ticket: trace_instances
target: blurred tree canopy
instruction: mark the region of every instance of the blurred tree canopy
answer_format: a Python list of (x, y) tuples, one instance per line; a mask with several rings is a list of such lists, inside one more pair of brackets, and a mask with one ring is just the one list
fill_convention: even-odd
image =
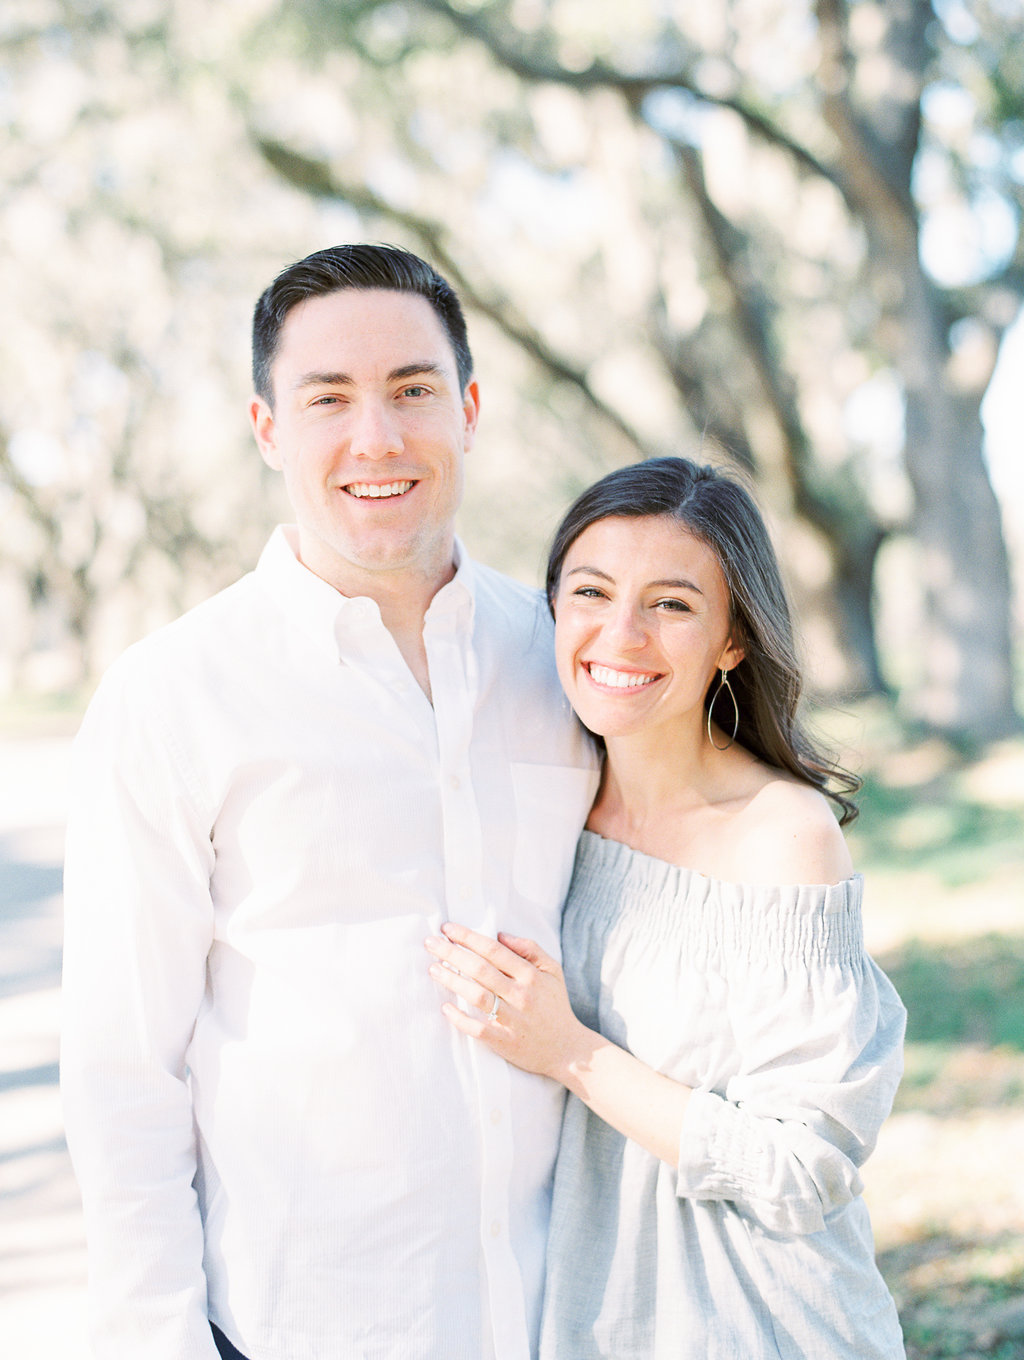
[[(568, 498), (611, 465), (665, 451), (732, 460), (748, 470), (769, 513), (796, 592), (818, 689), (851, 694), (898, 684), (905, 711), (953, 737), (994, 738), (1014, 728), (1009, 567), (998, 507), (985, 467), (980, 409), (1002, 338), (1024, 298), (1024, 53), (1021, 0), (857, 0), (636, 0), (629, 8), (604, 0), (234, 0), (214, 8), (193, 0), (21, 0), (0, 22), (8, 73), (0, 87), (9, 138), (0, 225), (15, 247), (0, 271), (19, 324), (6, 332), (0, 386), (0, 465), (13, 532), (0, 550), (27, 592), (88, 644), (113, 593), (137, 599), (207, 589), (250, 561), (267, 523), (241, 417), (246, 318), (254, 296), (282, 264), (334, 239), (397, 239), (433, 259), (465, 297), (484, 384), (488, 462), (475, 480), (463, 528), (473, 548), (503, 567), (529, 573)], [(900, 664), (880, 634), (879, 562), (898, 543)]]

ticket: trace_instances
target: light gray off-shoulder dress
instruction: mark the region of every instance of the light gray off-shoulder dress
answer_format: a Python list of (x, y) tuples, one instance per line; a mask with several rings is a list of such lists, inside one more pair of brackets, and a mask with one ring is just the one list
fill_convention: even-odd
[(542, 1360), (900, 1360), (904, 1351), (895, 1306), (875, 1265), (872, 1236), (858, 1169), (871, 1151), (900, 1079), (905, 1012), (894, 988), (863, 950), (860, 876), (833, 886), (752, 887), (711, 880), (584, 831), (563, 923), (563, 962), (572, 1003), (580, 1019), (657, 1070), (694, 1088), (681, 1133), (678, 1168), (672, 1168), (610, 1128), (573, 1095), (568, 1098), (555, 1181), (541, 1347)]

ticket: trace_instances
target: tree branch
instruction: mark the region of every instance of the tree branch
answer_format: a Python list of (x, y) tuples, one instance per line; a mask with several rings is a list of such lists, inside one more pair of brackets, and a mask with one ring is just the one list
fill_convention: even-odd
[(619, 93), (640, 117), (643, 100), (653, 92), (666, 89), (683, 92), (707, 104), (729, 110), (737, 114), (758, 137), (784, 150), (803, 168), (832, 182), (842, 189), (834, 171), (763, 113), (741, 98), (711, 92), (702, 86), (695, 67), (679, 66), (645, 74), (633, 74), (618, 70), (597, 59), (581, 70), (571, 70), (537, 52), (529, 52), (521, 45), (511, 43), (477, 13), (465, 11), (442, 0), (416, 0), (420, 7), (445, 18), (463, 35), (483, 45), (497, 63), (529, 83), (555, 83), (583, 92), (596, 89), (607, 89)]
[(25, 476), (17, 468), (11, 455), (9, 441), (6, 431), (0, 431), (0, 476), (22, 503), (32, 521), (44, 534), (51, 545), (59, 543), (61, 528), (59, 518), (43, 506), (35, 489)]
[(709, 376), (698, 363), (693, 362), (692, 356), (699, 347), (699, 337), (693, 337), (694, 343), (682, 344), (669, 323), (663, 298), (659, 295), (653, 306), (649, 337), (684, 404), (695, 427), (707, 438), (727, 453), (750, 473), (756, 473), (756, 458), (746, 433), (723, 410), (723, 403), (714, 397)]
[(554, 352), (539, 334), (515, 309), (508, 299), (485, 295), (466, 275), (447, 247), (441, 225), (388, 202), (367, 187), (340, 181), (326, 163), (303, 155), (273, 140), (253, 134), (256, 146), (268, 163), (288, 182), (310, 194), (347, 203), (357, 210), (390, 219), (410, 231), (422, 242), (434, 261), (453, 284), (465, 303), (492, 321), (507, 338), (511, 340), (556, 379), (576, 387), (599, 416), (616, 429), (642, 457), (650, 457), (653, 451), (630, 425), (594, 391), (585, 373)]
[(853, 60), (846, 41), (847, 0), (816, 0), (820, 53), (818, 72), (824, 119), (842, 147), (843, 191), (849, 205), (867, 224), (883, 223), (887, 237), (903, 251), (917, 251), (917, 210), (909, 191), (909, 175), (891, 174), (886, 162), (909, 139), (916, 143), (918, 122), (910, 118), (914, 131), (907, 131), (907, 116), (902, 121), (903, 138), (896, 136), (887, 144), (857, 113), (852, 102)]
[(869, 548), (873, 555), (884, 536), (868, 508), (849, 486), (841, 500), (815, 484), (813, 454), (797, 407), (794, 389), (775, 358), (769, 321), (770, 301), (745, 281), (741, 253), (742, 242), (735, 226), (720, 213), (707, 192), (700, 155), (693, 148), (676, 148), (689, 190), (701, 213), (719, 274), (730, 290), (733, 312), (744, 350), (752, 363), (767, 407), (773, 418), (782, 443), (785, 471), (796, 512), (823, 533), (838, 565)]

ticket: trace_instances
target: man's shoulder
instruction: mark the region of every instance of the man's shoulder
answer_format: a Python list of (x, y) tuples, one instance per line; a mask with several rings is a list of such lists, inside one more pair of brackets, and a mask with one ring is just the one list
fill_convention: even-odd
[(104, 687), (152, 681), (159, 677), (172, 680), (194, 667), (205, 668), (219, 658), (237, 657), (237, 643), (240, 637), (254, 634), (259, 614), (266, 605), (255, 585), (253, 572), (248, 574), (132, 644), (111, 664), (104, 677)]
[(504, 625), (519, 626), (533, 630), (539, 625), (544, 635), (549, 634), (552, 626), (549, 610), (543, 593), (539, 588), (530, 586), (478, 561), (472, 562), (478, 609), (482, 606), (485, 618), (489, 612), (501, 619)]

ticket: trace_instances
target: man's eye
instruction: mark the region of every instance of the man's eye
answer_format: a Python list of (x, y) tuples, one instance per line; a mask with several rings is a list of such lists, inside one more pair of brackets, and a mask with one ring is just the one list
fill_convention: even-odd
[(404, 389), (402, 394), (407, 396), (418, 397), (428, 394), (429, 389), (422, 385), (413, 385)]

